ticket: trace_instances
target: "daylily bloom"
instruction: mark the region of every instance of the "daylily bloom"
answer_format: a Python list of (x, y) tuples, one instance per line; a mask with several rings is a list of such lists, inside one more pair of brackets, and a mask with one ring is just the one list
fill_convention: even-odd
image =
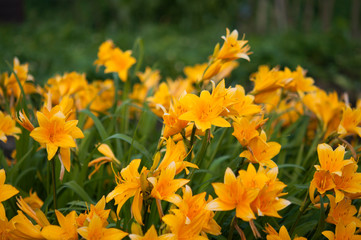
[(21, 130), (17, 127), (16, 126), (15, 122), (11, 117), (10, 115), (5, 115), (1, 110), (0, 112), (0, 141), (7, 142), (7, 136), (13, 136), (16, 138), (18, 138), (17, 134), (21, 134)]
[(44, 238), (48, 240), (76, 240), (78, 239), (77, 226), (76, 219), (77, 215), (75, 211), (71, 211), (67, 216), (65, 216), (60, 212), (57, 210), (55, 210), (56, 215), (60, 226), (50, 225), (46, 226), (42, 229), (41, 233)]
[(187, 77), (187, 79), (193, 83), (198, 83), (203, 79), (203, 75), (208, 65), (209, 64), (205, 63), (203, 64), (197, 64), (193, 66), (186, 66), (183, 71)]
[[(268, 239), (266, 240), (291, 240), (291, 238), (285, 226), (282, 226), (279, 231), (279, 233), (269, 224), (267, 224), (266, 228), (265, 226), (265, 231), (267, 234), (266, 238)], [(302, 237), (296, 237), (292, 240), (307, 240), (306, 238)]]
[(186, 215), (185, 223), (189, 225), (193, 225), (193, 219), (196, 219), (197, 216), (200, 215), (204, 216), (202, 232), (207, 233), (214, 235), (221, 235), (221, 228), (213, 218), (214, 217), (214, 213), (206, 208), (207, 203), (213, 199), (211, 197), (207, 202), (205, 198), (207, 193), (205, 192), (195, 195), (192, 194), (192, 190), (187, 184), (183, 189), (182, 201), (176, 204), (182, 214)]
[(238, 118), (234, 119), (233, 125), (234, 131), (232, 135), (235, 136), (242, 146), (247, 146), (252, 139), (260, 135), (256, 128), (260, 127), (256, 121), (250, 121), (246, 118), (244, 117), (240, 117), (242, 118)]
[(218, 197), (208, 203), (206, 209), (214, 211), (227, 211), (231, 210), (236, 209), (236, 216), (244, 221), (248, 221), (256, 218), (252, 210), (250, 205), (257, 196), (259, 192), (259, 189), (251, 189), (247, 188), (242, 182), (239, 177), (237, 179), (236, 177), (230, 168), (227, 168), (224, 178), (224, 183), (212, 183), (214, 190)]
[(115, 72), (118, 73), (119, 78), (124, 82), (127, 80), (128, 76), (128, 71), (130, 67), (136, 63), (136, 59), (135, 58), (131, 56), (132, 52), (131, 50), (128, 50), (124, 52), (120, 49), (119, 48), (115, 48), (111, 53), (111, 57), (107, 60), (106, 60), (104, 64), (105, 68), (105, 73)]
[(15, 119), (20, 125), (26, 129), (31, 132), (34, 128), (33, 124), (30, 121), (24, 112), (24, 110), (23, 110), (19, 112), (19, 114), (18, 118)]
[(23, 200), (33, 209), (40, 209), (42, 207), (43, 203), (43, 202), (38, 196), (36, 192), (33, 193), (32, 190), (30, 190), (29, 195), (29, 197), (25, 197)]
[[(78, 122), (77, 120), (66, 121), (64, 115), (60, 110), (55, 113), (44, 111), (44, 113), (40, 112), (37, 112), (37, 118), (39, 123), (39, 127), (35, 128), (30, 134), (30, 136), (40, 143), (45, 145), (48, 155), (48, 160), (52, 159), (60, 147), (60, 153), (61, 161), (65, 168), (69, 173), (70, 169), (70, 147), (76, 147), (75, 138), (83, 138), (84, 136), (81, 130), (76, 126)], [(56, 107), (52, 108), (56, 110)]]
[(225, 41), (218, 53), (217, 56), (218, 59), (233, 60), (240, 58), (246, 59), (246, 60), (250, 61), (249, 57), (247, 56), (251, 54), (252, 53), (248, 52), (250, 50), (250, 46), (247, 43), (249, 42), (246, 40), (238, 40), (238, 30), (233, 30), (231, 34), (230, 31), (227, 27), (226, 32), (226, 36), (222, 36), (222, 37)]
[(144, 174), (146, 175), (146, 169), (144, 166), (139, 174), (138, 170), (141, 160), (139, 159), (135, 159), (125, 168), (122, 169), (120, 175), (116, 177), (117, 185), (112, 192), (107, 195), (106, 200), (108, 202), (114, 199), (117, 206), (118, 204), (117, 211), (118, 216), (123, 205), (130, 197), (134, 196), (133, 202), (132, 204), (131, 211), (135, 219), (139, 224), (143, 224), (142, 219), (141, 213), (142, 207), (143, 195), (141, 189), (142, 185), (141, 180), (141, 175)]
[(337, 224), (336, 226), (335, 233), (334, 233), (331, 231), (323, 231), (322, 234), (329, 240), (361, 240), (361, 235), (355, 235), (356, 227), (356, 223), (353, 222), (345, 226), (341, 223)]
[(179, 142), (175, 144), (173, 140), (170, 137), (167, 141), (166, 150), (166, 152), (164, 156), (157, 169), (155, 170), (159, 171), (164, 170), (173, 162), (175, 162), (176, 168), (176, 175), (185, 169), (187, 175), (189, 172), (188, 167), (195, 168), (199, 169), (198, 168), (198, 166), (190, 162), (183, 160), (186, 158), (187, 154), (183, 141), (179, 141)]
[(361, 173), (356, 173), (358, 166), (355, 161), (351, 164), (347, 165), (343, 167), (341, 176), (335, 174), (333, 177), (334, 177), (336, 199), (336, 203), (337, 202), (341, 201), (344, 197), (345, 194), (351, 198), (353, 198), (353, 194), (357, 194), (361, 193)]
[(90, 179), (92, 175), (96, 173), (100, 168), (102, 165), (108, 162), (113, 162), (118, 165), (120, 165), (120, 161), (114, 156), (114, 154), (108, 144), (100, 144), (97, 149), (99, 149), (97, 150), (105, 156), (106, 157), (100, 157), (96, 159), (95, 159), (88, 163), (88, 167), (93, 166), (94, 164), (95, 169), (89, 174), (88, 178)]
[(331, 195), (327, 195), (327, 196), (330, 201), (330, 210), (326, 219), (326, 222), (328, 222), (336, 225), (340, 223), (346, 226), (347, 225), (352, 222), (355, 222), (357, 227), (361, 227), (361, 220), (354, 216), (357, 212), (356, 208), (355, 206), (351, 204), (351, 199), (345, 198), (341, 201), (337, 203), (336, 204), (335, 197)]
[(5, 209), (2, 203), (1, 202), (2, 202), (12, 197), (18, 193), (20, 192), (17, 189), (10, 185), (5, 183), (6, 178), (5, 171), (4, 169), (0, 169), (0, 215), (0, 220), (3, 221), (6, 219)]
[(148, 230), (144, 236), (136, 235), (138, 234), (130, 234), (129, 236), (131, 240), (175, 240), (175, 236), (172, 234), (166, 234), (159, 236), (158, 235), (155, 229), (154, 225), (153, 224), (149, 230)]
[(310, 196), (311, 201), (314, 202), (314, 192), (316, 188), (320, 194), (324, 194), (327, 191), (333, 189), (335, 186), (332, 176), (329, 171), (320, 170), (322, 171), (316, 171), (313, 177), (313, 180), (311, 181), (309, 190)]
[(281, 146), (279, 143), (275, 142), (266, 142), (267, 138), (266, 133), (262, 130), (260, 136), (258, 136), (250, 140), (249, 145), (248, 143), (247, 148), (248, 150), (243, 151), (240, 155), (240, 157), (244, 157), (250, 161), (252, 163), (258, 163), (262, 165), (268, 166), (270, 168), (278, 167), (277, 166), (271, 159), (275, 156), (280, 152)]
[(318, 145), (317, 149), (320, 165), (315, 165), (315, 168), (319, 171), (321, 170), (328, 171), (337, 175), (341, 176), (342, 170), (343, 167), (349, 164), (351, 164), (354, 162), (351, 160), (344, 160), (345, 149), (344, 147), (340, 145), (333, 151), (331, 146), (325, 143)]
[(188, 111), (180, 116), (179, 119), (183, 120), (192, 121), (194, 122), (198, 129), (204, 131), (208, 129), (213, 125), (221, 127), (231, 127), (230, 123), (220, 116), (220, 115), (224, 109), (220, 102), (214, 102), (214, 98), (212, 96), (209, 92), (204, 90), (199, 97), (193, 94), (189, 94), (184, 97), (188, 101), (191, 106)]
[(114, 44), (112, 40), (107, 40), (100, 45), (98, 53), (97, 52), (98, 58), (94, 63), (98, 67), (106, 64), (104, 63), (112, 57), (112, 53), (114, 49)]
[(10, 224), (12, 228), (10, 233), (12, 237), (11, 239), (24, 239), (41, 240), (45, 239), (41, 234), (41, 226), (37, 225), (33, 225), (33, 224), (21, 211), (17, 211), (18, 215), (17, 215), (10, 220)]
[(39, 209), (34, 209), (26, 203), (22, 197), (18, 197), (20, 198), (17, 198), (17, 206), (25, 213), (35, 221), (39, 226), (44, 227), (50, 225), (50, 224), (44, 213)]
[(94, 216), (91, 220), (88, 226), (84, 226), (78, 229), (77, 230), (77, 231), (84, 239), (89, 240), (98, 240), (117, 239), (122, 239), (129, 234), (121, 230), (113, 228), (105, 228), (102, 221), (99, 216), (95, 215)]
[(354, 133), (361, 137), (361, 127), (359, 127), (361, 120), (361, 109), (354, 109), (354, 110), (347, 106), (344, 110), (340, 124), (338, 128), (338, 133), (344, 135), (350, 134)]
[(153, 70), (149, 67), (146, 67), (145, 71), (144, 73), (140, 72), (137, 73), (138, 78), (139, 78), (142, 83), (143, 86), (148, 90), (158, 85), (159, 81), (161, 78), (159, 70)]
[(175, 204), (181, 200), (180, 196), (175, 193), (179, 188), (183, 186), (189, 182), (189, 180), (183, 179), (174, 179), (174, 178), (176, 174), (176, 166), (175, 162), (171, 162), (165, 169), (161, 170), (161, 172), (158, 178), (154, 177), (151, 177), (147, 178), (149, 182), (153, 185), (153, 188), (151, 192), (151, 196), (155, 198), (155, 199), (164, 200)]

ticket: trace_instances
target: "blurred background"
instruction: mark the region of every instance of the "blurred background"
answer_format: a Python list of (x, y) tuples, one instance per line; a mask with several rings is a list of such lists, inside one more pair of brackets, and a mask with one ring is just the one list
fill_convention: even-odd
[(16, 56), (23, 62), (30, 62), (30, 72), (40, 85), (50, 77), (72, 71), (85, 72), (90, 80), (100, 78), (93, 63), (97, 56), (98, 47), (104, 40), (111, 39), (123, 50), (132, 49), (135, 41), (140, 38), (144, 44), (144, 60), (142, 70), (148, 65), (161, 70), (162, 76), (174, 78), (182, 74), (184, 66), (206, 62), (215, 45), (224, 41), (220, 37), (226, 34), (226, 26), (231, 30), (236, 29), (248, 40), (252, 50), (251, 62), (241, 60), (240, 65), (232, 74), (231, 81), (243, 84), (249, 91), (250, 87), (249, 75), (257, 70), (258, 66), (264, 64), (274, 67), (278, 65), (282, 68), (287, 66), (294, 70), (299, 65), (308, 70), (308, 75), (314, 78), (317, 85), (329, 90), (334, 89), (341, 93), (347, 91), (353, 99), (360, 97), (361, 81), (361, 1), (357, 0), (212, 0), (203, 1), (183, 0), (154, 0), (150, 1), (132, 0), (83, 1), (66, 0), (0, 0), (0, 72), (9, 71), (6, 61), (12, 63), (12, 59)]

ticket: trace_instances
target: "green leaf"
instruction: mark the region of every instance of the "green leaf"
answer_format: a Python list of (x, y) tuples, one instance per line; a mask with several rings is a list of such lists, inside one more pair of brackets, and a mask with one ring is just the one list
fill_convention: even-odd
[(94, 122), (94, 124), (96, 127), (103, 142), (107, 137), (107, 134), (105, 129), (101, 122), (100, 121), (92, 112), (87, 109), (84, 109), (80, 111), (80, 112), (85, 114), (89, 116)]
[(91, 203), (95, 203), (82, 187), (77, 183), (73, 180), (72, 181), (64, 183), (64, 186), (72, 190), (73, 191), (80, 197), (85, 201)]
[(121, 133), (117, 133), (109, 137), (102, 141), (105, 142), (111, 139), (120, 139), (134, 146), (134, 148), (135, 148), (147, 158), (150, 162), (151, 164), (151, 155), (146, 148), (137, 141), (132, 138), (129, 136)]

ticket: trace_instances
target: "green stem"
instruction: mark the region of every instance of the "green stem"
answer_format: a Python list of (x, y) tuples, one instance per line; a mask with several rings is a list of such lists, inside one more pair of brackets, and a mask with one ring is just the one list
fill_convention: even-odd
[(300, 219), (304, 213), (306, 209), (307, 209), (311, 202), (310, 198), (308, 196), (308, 191), (306, 191), (306, 195), (302, 204), (300, 207), (299, 212), (295, 221), (292, 226), (290, 231), (289, 232), (289, 233), (291, 237)]
[[(203, 159), (206, 152), (207, 148), (209, 144), (209, 141), (210, 129), (207, 129), (203, 138), (203, 139), (202, 143), (201, 148), (197, 154), (195, 158), (192, 159), (192, 163), (196, 164), (198, 167), (202, 158)], [(187, 178), (190, 179), (191, 179), (194, 173), (195, 169), (192, 169), (191, 173), (189, 174)]]
[(57, 208), (56, 195), (56, 185), (55, 170), (55, 158), (52, 158), (51, 162), (52, 164), (52, 173), (53, 189), (53, 198), (54, 210), (58, 209)]
[(236, 216), (234, 216), (231, 222), (228, 236), (227, 240), (232, 240), (233, 238), (234, 229), (235, 221), (237, 221)]

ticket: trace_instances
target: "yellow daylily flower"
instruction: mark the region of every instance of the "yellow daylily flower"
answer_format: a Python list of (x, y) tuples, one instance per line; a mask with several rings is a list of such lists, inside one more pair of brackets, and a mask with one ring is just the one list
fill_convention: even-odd
[(227, 168), (224, 178), (224, 183), (211, 183), (218, 197), (208, 203), (206, 209), (214, 211), (227, 211), (231, 210), (236, 209), (236, 216), (244, 221), (248, 221), (256, 218), (252, 210), (250, 205), (257, 196), (259, 192), (259, 189), (252, 189), (246, 188), (242, 182), (239, 177), (237, 179), (236, 177), (230, 168)]
[(153, 188), (151, 192), (151, 196), (155, 198), (155, 199), (164, 200), (175, 204), (181, 200), (180, 196), (175, 193), (177, 190), (189, 182), (191, 180), (183, 179), (174, 179), (174, 178), (176, 174), (176, 166), (175, 162), (171, 162), (165, 169), (161, 170), (161, 172), (158, 178), (154, 177), (151, 177), (147, 178), (149, 182), (153, 185)]
[(191, 106), (188, 111), (180, 116), (179, 119), (183, 120), (192, 121), (194, 122), (198, 129), (204, 131), (208, 129), (213, 125), (221, 127), (231, 127), (230, 123), (220, 116), (220, 115), (224, 109), (220, 102), (214, 102), (214, 98), (212, 96), (209, 92), (204, 90), (199, 97), (193, 94), (188, 94), (184, 97), (188, 101)]
[(48, 160), (52, 159), (60, 147), (60, 154), (61, 160), (65, 168), (69, 173), (70, 169), (70, 147), (76, 147), (75, 138), (83, 138), (84, 136), (81, 130), (76, 126), (78, 122), (77, 120), (66, 121), (64, 114), (60, 111), (52, 115), (50, 110), (50, 116), (46, 116), (43, 112), (37, 112), (37, 118), (39, 123), (39, 127), (35, 128), (30, 134), (30, 136), (40, 143), (46, 145), (46, 149), (48, 154)]
[(247, 146), (252, 139), (260, 135), (257, 129), (259, 126), (258, 122), (254, 121), (250, 121), (246, 118), (244, 117), (240, 117), (242, 118), (238, 118), (234, 119), (233, 125), (234, 131), (232, 135), (235, 136), (242, 146)]
[(238, 40), (238, 30), (233, 30), (231, 34), (230, 31), (227, 27), (226, 32), (226, 36), (222, 36), (222, 37), (225, 41), (218, 53), (216, 57), (219, 59), (234, 60), (240, 58), (246, 59), (246, 60), (250, 61), (249, 57), (247, 56), (251, 54), (252, 53), (248, 52), (250, 50), (250, 46), (247, 43), (249, 42), (246, 40)]
[(158, 85), (159, 82), (161, 78), (159, 70), (153, 70), (149, 67), (146, 67), (145, 71), (144, 73), (138, 72), (137, 75), (141, 82), (142, 82), (142, 86), (146, 86), (144, 87), (148, 90)]
[(71, 211), (67, 216), (65, 216), (60, 212), (57, 210), (55, 210), (56, 215), (60, 226), (50, 225), (46, 226), (42, 229), (41, 233), (44, 238), (48, 240), (77, 240), (78, 238), (77, 228), (78, 228), (76, 221), (76, 219), (77, 215), (75, 211)]
[(91, 179), (92, 175), (96, 173), (100, 168), (103, 164), (110, 162), (114, 162), (115, 164), (120, 165), (120, 161), (117, 159), (108, 144), (100, 144), (97, 149), (101, 153), (106, 157), (100, 157), (93, 160), (88, 163), (88, 167), (93, 166), (96, 168), (89, 174), (88, 178)]
[[(291, 240), (291, 238), (285, 226), (282, 226), (279, 231), (279, 233), (269, 224), (267, 224), (266, 228), (265, 226), (265, 231), (267, 234), (266, 239), (269, 240)], [(307, 240), (306, 238), (302, 237), (296, 237), (292, 240)]]
[(266, 142), (267, 137), (265, 132), (262, 130), (261, 135), (252, 139), (251, 139), (247, 147), (248, 150), (243, 151), (239, 156), (241, 157), (245, 157), (247, 159), (252, 163), (258, 163), (262, 165), (268, 166), (270, 168), (278, 167), (277, 166), (271, 159), (275, 156), (280, 152), (281, 146), (279, 143), (275, 142)]
[(172, 234), (166, 234), (159, 236), (158, 235), (155, 229), (154, 225), (153, 224), (149, 230), (148, 230), (144, 236), (142, 236), (135, 234), (130, 234), (129, 236), (131, 240), (174, 240), (176, 239), (174, 235)]
[(20, 125), (26, 129), (31, 132), (34, 128), (33, 124), (30, 121), (26, 115), (24, 111), (25, 110), (23, 110), (19, 112), (19, 116), (15, 119)]
[(20, 211), (18, 211), (18, 215), (17, 215), (10, 220), (10, 223), (13, 228), (12, 230), (11, 228), (11, 233), (12, 239), (17, 239), (36, 240), (41, 240), (45, 239), (41, 234), (41, 226), (37, 225), (33, 225), (31, 221)]
[(122, 239), (128, 235), (129, 234), (121, 230), (113, 228), (105, 228), (102, 221), (99, 216), (95, 215), (94, 216), (91, 220), (88, 226), (84, 226), (78, 229), (77, 230), (77, 231), (84, 239), (89, 240), (99, 240), (118, 239), (118, 240)]
[(110, 40), (107, 40), (100, 45), (99, 49), (97, 54), (98, 58), (94, 63), (98, 67), (106, 64), (104, 63), (112, 57), (112, 53), (115, 47), (113, 41), (109, 39)]
[(25, 197), (23, 200), (33, 209), (40, 209), (42, 207), (43, 203), (43, 202), (38, 196), (36, 192), (33, 193), (32, 190), (30, 190), (29, 195), (29, 197)]
[(204, 64), (197, 64), (193, 66), (186, 66), (183, 71), (187, 77), (187, 79), (193, 83), (198, 83), (202, 80), (203, 76), (204, 73), (208, 65), (207, 63), (202, 63)]
[(349, 164), (351, 164), (354, 162), (351, 160), (344, 160), (345, 149), (344, 147), (340, 145), (333, 151), (331, 146), (325, 143), (318, 145), (317, 149), (320, 165), (315, 165), (315, 168), (319, 171), (321, 170), (328, 171), (337, 175), (341, 176), (342, 170), (343, 167)]
[(174, 142), (171, 137), (167, 140), (166, 151), (166, 152), (156, 171), (159, 171), (164, 170), (173, 162), (175, 162), (176, 168), (176, 175), (185, 169), (187, 175), (189, 172), (188, 167), (194, 168), (198, 169), (198, 166), (190, 162), (183, 160), (186, 158), (187, 154), (183, 141), (179, 141), (178, 143), (174, 143)]
[(355, 222), (357, 227), (361, 227), (361, 220), (354, 216), (357, 212), (357, 210), (355, 206), (351, 204), (351, 199), (347, 198), (345, 198), (341, 201), (337, 203), (336, 204), (335, 197), (331, 195), (327, 195), (327, 196), (330, 201), (330, 210), (326, 219), (326, 222), (331, 223), (335, 225), (341, 223), (346, 226), (347, 225), (352, 222)]
[(117, 206), (118, 204), (117, 211), (118, 216), (123, 205), (129, 198), (134, 196), (133, 202), (132, 204), (131, 211), (135, 219), (139, 224), (143, 225), (142, 218), (141, 214), (142, 208), (143, 197), (141, 189), (141, 174), (146, 174), (146, 168), (143, 168), (139, 174), (138, 170), (141, 160), (139, 159), (135, 159), (125, 168), (122, 169), (120, 175), (122, 176), (117, 176), (117, 185), (112, 192), (109, 193), (106, 198), (106, 203), (114, 199)]
[(354, 110), (347, 106), (344, 110), (340, 124), (338, 127), (338, 133), (343, 135), (343, 136), (354, 133), (361, 137), (361, 127), (359, 127), (359, 126), (361, 122), (361, 108), (357, 109), (354, 109)]
[(16, 127), (15, 121), (12, 119), (10, 115), (5, 115), (1, 110), (0, 113), (0, 141), (7, 142), (7, 136), (13, 136), (16, 138), (18, 138), (17, 134), (20, 134), (21, 132), (20, 128)]
[(6, 219), (5, 209), (2, 203), (3, 202), (20, 192), (14, 187), (8, 184), (5, 184), (6, 176), (5, 171), (4, 169), (0, 169), (0, 220), (3, 221)]
[(334, 233), (331, 231), (323, 231), (322, 234), (329, 240), (361, 240), (361, 235), (355, 235), (356, 227), (356, 223), (352, 222), (346, 226), (340, 223), (336, 225), (335, 233)]
[(135, 58), (131, 56), (132, 52), (131, 50), (128, 50), (124, 52), (120, 49), (119, 48), (115, 48), (112, 52), (111, 57), (107, 60), (106, 60), (104, 64), (105, 68), (105, 73), (115, 72), (118, 73), (119, 78), (124, 82), (127, 80), (128, 76), (128, 71), (130, 67), (136, 63), (136, 59)]

